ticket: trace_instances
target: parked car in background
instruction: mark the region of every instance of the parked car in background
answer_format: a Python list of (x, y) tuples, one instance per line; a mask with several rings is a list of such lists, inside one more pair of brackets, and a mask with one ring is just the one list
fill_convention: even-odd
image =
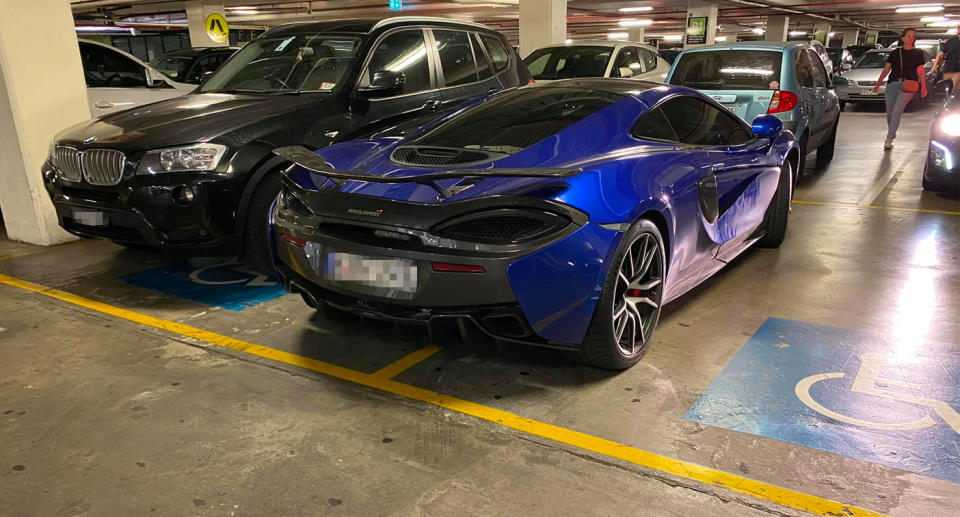
[(523, 60), (538, 85), (554, 80), (573, 78), (602, 78), (607, 77), (640, 79), (663, 82), (669, 70), (669, 64), (662, 58), (658, 56), (654, 48), (646, 44), (618, 41), (584, 41), (573, 44), (554, 45), (535, 50)]
[(296, 145), (275, 150), (296, 164), (283, 173), (282, 190), (274, 211), (274, 243), (281, 282), (316, 309), (335, 314), (339, 311), (428, 326), (435, 342), (491, 338), (503, 343), (542, 346), (578, 353), (583, 362), (606, 369), (625, 369), (638, 362), (653, 338), (662, 306), (704, 281), (753, 244), (777, 248), (785, 237), (791, 198), (791, 177), (799, 159), (796, 141), (777, 118), (762, 114), (750, 126), (707, 97), (687, 88), (644, 81), (588, 79), (558, 81), (542, 87), (523, 88), (492, 96), (403, 139), (357, 140), (315, 151)]
[[(879, 91), (875, 93), (873, 89), (883, 70), (891, 53), (895, 53), (898, 49), (875, 49), (867, 52), (856, 61), (851, 69), (844, 71), (842, 75), (834, 79), (837, 94), (840, 100), (841, 109), (842, 111), (847, 103), (885, 103), (885, 83), (881, 85)], [(921, 49), (925, 56), (925, 67), (928, 89), (932, 93), (936, 75), (932, 70), (933, 60), (925, 50)], [(930, 100), (930, 95), (926, 98), (922, 98), (918, 95), (911, 101), (911, 105), (918, 104), (927, 104)]]
[(674, 48), (670, 49), (659, 49), (658, 54), (670, 65), (672, 65), (676, 58), (682, 50), (682, 48)]
[(844, 49), (838, 48), (827, 48), (827, 53), (831, 62), (833, 66), (834, 73), (837, 74), (842, 73), (845, 56)]
[(877, 43), (872, 45), (853, 45), (849, 46), (844, 49), (845, 54), (849, 56), (849, 58), (845, 58), (845, 62), (852, 64), (857, 60), (865, 53), (870, 50), (881, 48), (883, 47)]
[(784, 126), (796, 135), (801, 151), (801, 162), (799, 170), (802, 175), (807, 153), (817, 151), (816, 168), (824, 167), (833, 156), (840, 111), (838, 98), (832, 87), (823, 62), (808, 44), (800, 42), (743, 42), (738, 43), (691, 48), (684, 50), (673, 64), (667, 83), (699, 89), (746, 121), (764, 113), (774, 114), (784, 122)]
[(106, 238), (127, 246), (189, 250), (198, 255), (240, 254), (252, 265), (269, 271), (267, 228), (268, 209), (279, 191), (279, 172), (290, 164), (271, 152), (277, 146), (299, 144), (314, 149), (420, 118), (432, 119), (459, 108), (468, 101), (528, 83), (531, 78), (502, 35), (482, 25), (444, 19), (401, 17), (379, 21), (349, 20), (276, 26), (246, 45), (191, 94), (138, 109), (113, 114), (65, 130), (56, 136), (48, 161), (43, 166), (46, 187), (56, 207), (59, 225), (78, 236)]
[(211, 47), (207, 48), (199, 47), (197, 48), (183, 48), (159, 56), (150, 61), (149, 65), (163, 73), (172, 80), (197, 85), (201, 82), (205, 74), (212, 73), (241, 47)]
[(195, 85), (174, 81), (132, 55), (114, 47), (97, 42), (86, 40), (79, 40), (79, 47), (90, 109), (94, 118), (110, 113), (183, 95), (195, 89)]
[(922, 185), (924, 190), (960, 193), (960, 167), (958, 163), (960, 159), (960, 101), (955, 97), (949, 97), (942, 111), (937, 114), (932, 123), (927, 155), (923, 174)]
[(813, 50), (821, 59), (827, 72), (828, 78), (832, 78), (835, 72), (839, 72), (839, 69), (835, 69), (826, 46), (821, 41), (816, 40), (805, 41), (809, 46), (809, 48)]

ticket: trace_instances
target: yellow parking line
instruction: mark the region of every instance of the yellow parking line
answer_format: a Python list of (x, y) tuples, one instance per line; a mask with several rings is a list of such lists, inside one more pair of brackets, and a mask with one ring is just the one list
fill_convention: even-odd
[(391, 379), (404, 371), (425, 360), (433, 355), (442, 348), (434, 345), (430, 345), (417, 350), (371, 374), (374, 377), (382, 379)]
[(34, 292), (85, 308), (215, 345), (305, 369), (465, 414), (523, 432), (669, 474), (727, 488), (731, 490), (784, 506), (820, 515), (835, 515), (881, 517), (879, 513), (710, 468), (660, 455), (577, 431), (530, 419), (505, 411), (391, 380), (385, 376), (405, 365), (412, 365), (422, 356), (436, 352), (435, 347), (425, 347), (373, 374), (367, 374), (322, 361), (251, 343), (191, 326), (154, 317), (5, 275), (0, 274), (0, 283)]
[(794, 204), (806, 205), (827, 206), (854, 208), (864, 208), (885, 210), (894, 211), (901, 211), (919, 213), (925, 213), (947, 215), (960, 216), (960, 211), (935, 210), (884, 206), (878, 205), (860, 205), (853, 203), (831, 202), (819, 202), (813, 201), (793, 200)]

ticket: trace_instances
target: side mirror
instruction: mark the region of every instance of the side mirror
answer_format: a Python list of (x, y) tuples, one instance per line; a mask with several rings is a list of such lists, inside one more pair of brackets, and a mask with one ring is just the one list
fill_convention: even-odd
[(207, 82), (208, 79), (213, 75), (214, 71), (212, 70), (208, 70), (203, 72), (199, 82), (201, 85)]
[(373, 74), (369, 85), (359, 88), (359, 93), (364, 96), (369, 98), (376, 97), (385, 97), (399, 94), (403, 92), (406, 82), (404, 73), (399, 71), (378, 71)]
[(147, 86), (151, 88), (163, 87), (167, 86), (166, 82), (162, 79), (161, 73), (150, 68), (146, 68), (144, 71), (146, 79)]
[(633, 71), (631, 68), (627, 67), (619, 67), (618, 70), (619, 76), (622, 78), (629, 78), (634, 76)]
[(754, 119), (751, 125), (753, 136), (757, 138), (771, 138), (775, 136), (781, 131), (783, 130), (783, 124), (781, 120), (775, 116), (767, 114), (761, 114)]

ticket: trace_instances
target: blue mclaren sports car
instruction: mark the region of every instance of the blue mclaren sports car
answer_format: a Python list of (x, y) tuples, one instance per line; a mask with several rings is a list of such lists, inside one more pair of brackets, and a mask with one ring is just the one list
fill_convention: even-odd
[(315, 152), (302, 147), (278, 148), (275, 153), (295, 163), (284, 174), (272, 218), (276, 269), (285, 286), (315, 308), (329, 314), (355, 313), (367, 317), (425, 324), (440, 345), (452, 337), (537, 345), (577, 352), (585, 363), (608, 369), (624, 369), (637, 362), (651, 341), (663, 305), (699, 284), (752, 244), (775, 248), (784, 239), (799, 151), (794, 137), (774, 116), (760, 115), (750, 126), (708, 97), (684, 87), (615, 79), (566, 80), (504, 92), (485, 98), (400, 137), (380, 137), (341, 143)]

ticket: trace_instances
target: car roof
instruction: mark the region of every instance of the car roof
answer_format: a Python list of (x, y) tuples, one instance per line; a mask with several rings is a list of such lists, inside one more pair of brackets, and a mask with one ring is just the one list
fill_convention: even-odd
[(662, 83), (641, 80), (617, 78), (576, 78), (556, 80), (541, 86), (536, 86), (536, 88), (553, 88), (558, 87), (587, 89), (629, 96), (637, 97), (647, 90), (667, 86)]
[(310, 21), (289, 23), (276, 26), (267, 31), (271, 34), (298, 33), (305, 30), (321, 32), (340, 32), (369, 34), (380, 28), (392, 26), (415, 25), (431, 24), (465, 28), (481, 29), (493, 32), (490, 27), (477, 23), (434, 17), (399, 16), (381, 19), (347, 19), (324, 21)]
[(807, 42), (777, 42), (755, 41), (749, 42), (739, 42), (726, 44), (719, 44), (708, 46), (703, 46), (684, 49), (683, 53), (690, 52), (725, 50), (782, 50), (794, 47), (803, 47), (807, 45)]
[(642, 42), (636, 42), (624, 40), (584, 40), (582, 41), (576, 41), (569, 44), (563, 43), (557, 44), (545, 45), (539, 48), (579, 47), (580, 46), (597, 46), (614, 48), (620, 45), (651, 47), (650, 45)]

